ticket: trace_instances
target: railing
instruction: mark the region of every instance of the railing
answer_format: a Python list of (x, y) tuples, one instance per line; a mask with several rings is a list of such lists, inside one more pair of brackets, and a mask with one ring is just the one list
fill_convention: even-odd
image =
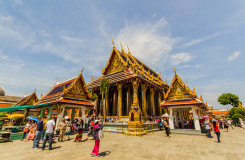
[(122, 130), (122, 134), (124, 134), (123, 127), (124, 122), (123, 124), (122, 122), (122, 125), (117, 125), (117, 133), (118, 135), (118, 131), (121, 130)]

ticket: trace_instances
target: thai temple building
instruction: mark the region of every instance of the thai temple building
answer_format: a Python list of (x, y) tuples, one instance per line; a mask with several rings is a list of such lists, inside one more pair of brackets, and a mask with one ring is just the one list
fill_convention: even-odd
[(132, 55), (129, 49), (127, 54), (122, 47), (121, 51), (117, 50), (113, 42), (113, 46), (110, 57), (104, 69), (102, 67), (102, 76), (93, 80), (87, 84), (88, 89), (92, 89), (94, 93), (98, 95), (95, 105), (96, 111), (96, 115), (103, 116), (102, 99), (100, 92), (100, 85), (102, 80), (108, 78), (110, 81), (109, 93), (106, 96), (106, 113), (105, 111), (106, 117), (115, 118), (119, 120), (124, 120), (128, 121), (129, 117), (129, 113), (132, 106), (138, 106), (142, 112), (142, 115), (145, 121), (151, 116), (159, 116), (163, 114), (163, 111), (160, 106), (160, 102), (163, 100), (164, 94), (168, 89), (167, 81), (164, 82), (160, 75), (154, 71), (138, 59)]
[(200, 130), (200, 126), (199, 119), (204, 115), (207, 108), (203, 101), (202, 96), (198, 97), (195, 92), (195, 88), (192, 90), (187, 86), (177, 74), (175, 70), (175, 74), (170, 86), (169, 87), (168, 91), (164, 95), (164, 100), (161, 104), (162, 109), (163, 108), (165, 112), (169, 114), (169, 118), (170, 128), (173, 129), (180, 129), (184, 128), (184, 122), (187, 121), (193, 121), (194, 126), (195, 130)]
[(47, 117), (48, 119), (57, 114), (57, 119), (56, 128), (61, 120), (66, 116), (66, 115), (71, 117), (69, 118), (73, 121), (75, 117), (83, 118), (84, 119), (87, 113), (92, 110), (94, 106), (92, 102), (91, 101), (91, 95), (88, 91), (86, 87), (86, 84), (81, 73), (76, 77), (61, 83), (56, 83), (45, 96), (42, 97), (39, 102), (35, 103), (38, 105), (41, 105), (40, 109), (41, 109), (40, 117)]
[(10, 107), (15, 105), (21, 98), (22, 97), (14, 96), (10, 96), (6, 95), (5, 90), (4, 88), (0, 86), (0, 107)]

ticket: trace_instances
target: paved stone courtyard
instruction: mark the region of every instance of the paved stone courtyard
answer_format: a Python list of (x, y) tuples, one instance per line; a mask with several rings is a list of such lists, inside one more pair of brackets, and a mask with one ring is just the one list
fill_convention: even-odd
[[(134, 159), (139, 160), (144, 160), (148, 159), (153, 160), (174, 159), (181, 160), (185, 159), (202, 160), (233, 160), (245, 159), (245, 130), (240, 128), (236, 128), (228, 132), (224, 131), (221, 131), (221, 139), (222, 143), (217, 143), (216, 135), (211, 139), (206, 138), (205, 136), (174, 134), (173, 133), (171, 138), (167, 138), (162, 131), (151, 133), (147, 136), (139, 137), (135, 137), (112, 133), (105, 133), (105, 137), (101, 142), (100, 153), (101, 157), (91, 157), (90, 154), (95, 142), (91, 140), (84, 142), (72, 142), (74, 140), (55, 143), (53, 145), (54, 149), (50, 151), (46, 150), (42, 151), (41, 149), (33, 150), (32, 148), (32, 141), (24, 142), (17, 140), (6, 143), (0, 143), (0, 147), (1, 159), (6, 160), (52, 160), (64, 160), (62, 159), (73, 160), (101, 159), (110, 160), (130, 160)], [(74, 135), (70, 137), (74, 138)]]

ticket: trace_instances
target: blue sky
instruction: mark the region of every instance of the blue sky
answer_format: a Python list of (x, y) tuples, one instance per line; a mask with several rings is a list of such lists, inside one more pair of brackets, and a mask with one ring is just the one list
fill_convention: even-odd
[(91, 82), (91, 75), (95, 78), (101, 76), (101, 70), (106, 64), (112, 49), (112, 36), (117, 48), (121, 50), (120, 41), (126, 50), (127, 43), (132, 54), (144, 62), (153, 69), (158, 70), (161, 74), (170, 84), (174, 75), (174, 66), (178, 74), (188, 85), (191, 89), (195, 86), (198, 95), (203, 94), (204, 101), (216, 108), (228, 108), (217, 103), (217, 97), (222, 93), (229, 92), (237, 94), (242, 102), (245, 103), (245, 76), (244, 72), (245, 32), (245, 1), (241, 0), (219, 0), (215, 1), (207, 0), (200, 1), (192, 0), (187, 1), (167, 0), (144, 1), (140, 0), (108, 1), (55, 0), (51, 1), (35, 0), (9, 0), (0, 2), (0, 85), (5, 88), (7, 95), (23, 96), (24, 93), (31, 94), (36, 87), (38, 94), (47, 92), (55, 83), (57, 78), (61, 81), (77, 76), (84, 66), (85, 68), (83, 74), (86, 82)]

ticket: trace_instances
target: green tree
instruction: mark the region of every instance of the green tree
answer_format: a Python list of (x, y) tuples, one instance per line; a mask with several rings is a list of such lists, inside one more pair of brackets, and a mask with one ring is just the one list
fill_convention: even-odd
[[(108, 96), (105, 96), (109, 93), (110, 81), (108, 78), (106, 78), (101, 81), (100, 89), (100, 93), (102, 96), (102, 100)], [(106, 111), (105, 107), (107, 106), (103, 105), (103, 117), (105, 122), (106, 114), (105, 116)]]
[(230, 93), (226, 93), (222, 94), (222, 95), (218, 97), (218, 102), (223, 105), (225, 105), (229, 104), (233, 106), (234, 107), (238, 107), (239, 102), (242, 104), (239, 100), (239, 97), (237, 95)]
[(239, 115), (245, 116), (245, 110), (241, 108), (235, 107), (231, 109), (230, 109), (228, 113), (230, 118), (232, 118), (232, 116), (236, 114), (241, 114)]
[(237, 123), (239, 123), (239, 118), (243, 118), (245, 117), (241, 114), (235, 114), (230, 118)]
[(94, 90), (90, 89), (89, 88), (89, 92), (91, 95), (91, 100), (94, 102), (97, 98), (97, 94), (92, 91)]

